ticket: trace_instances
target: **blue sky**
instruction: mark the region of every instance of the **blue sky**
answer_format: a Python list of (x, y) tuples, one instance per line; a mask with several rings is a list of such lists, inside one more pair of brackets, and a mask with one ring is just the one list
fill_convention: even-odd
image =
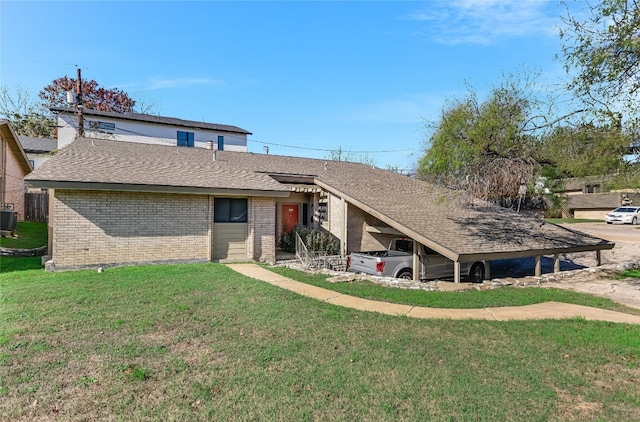
[(565, 79), (562, 63), (553, 59), (562, 46), (557, 31), (564, 8), (555, 1), (538, 0), (352, 1), (266, 1), (130, 2), (94, 1), (44, 2), (0, 1), (0, 83), (9, 87), (20, 86), (36, 94), (43, 87), (62, 75), (74, 77), (79, 66), (85, 79), (95, 79), (101, 86), (121, 88), (137, 99), (155, 103), (155, 114), (238, 126), (252, 132), (248, 145), (251, 152), (262, 153), (267, 145), (271, 154), (327, 158), (330, 150), (341, 148), (357, 156), (365, 153), (378, 167), (392, 166), (410, 170), (420, 156), (430, 133), (424, 122), (437, 121), (446, 100), (466, 94), (465, 80), (482, 95), (500, 82), (503, 74), (528, 69), (541, 72), (544, 83), (558, 85)]

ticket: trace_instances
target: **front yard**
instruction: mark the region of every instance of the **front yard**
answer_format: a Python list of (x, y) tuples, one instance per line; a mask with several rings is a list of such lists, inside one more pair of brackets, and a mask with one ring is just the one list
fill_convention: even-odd
[[(360, 312), (315, 301), (242, 276), (219, 264), (117, 268), (100, 273), (94, 271), (47, 273), (41, 270), (0, 273), (0, 419), (5, 420), (388, 420), (482, 420), (511, 421), (534, 420), (640, 420), (640, 399), (638, 395), (640, 327), (578, 320), (509, 322), (422, 320)], [(463, 301), (464, 293), (450, 293), (444, 302)]]

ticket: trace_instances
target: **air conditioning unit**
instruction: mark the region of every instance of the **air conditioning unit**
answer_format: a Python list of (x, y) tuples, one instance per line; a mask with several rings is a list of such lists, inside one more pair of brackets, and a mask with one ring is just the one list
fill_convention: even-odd
[(0, 210), (0, 231), (7, 231), (11, 232), (15, 231), (17, 224), (18, 211), (8, 210)]

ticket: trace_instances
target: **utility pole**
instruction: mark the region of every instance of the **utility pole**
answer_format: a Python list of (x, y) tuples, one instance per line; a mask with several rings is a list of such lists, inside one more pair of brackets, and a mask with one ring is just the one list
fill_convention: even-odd
[(77, 81), (76, 85), (77, 103), (78, 125), (77, 135), (76, 138), (80, 138), (84, 137), (84, 123), (83, 114), (82, 93), (81, 95), (82, 89), (81, 70), (79, 67), (77, 70)]

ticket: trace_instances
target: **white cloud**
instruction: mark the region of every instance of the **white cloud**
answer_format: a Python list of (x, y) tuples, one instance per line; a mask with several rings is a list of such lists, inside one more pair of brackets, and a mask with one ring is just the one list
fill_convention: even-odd
[(174, 88), (178, 88), (196, 85), (224, 85), (223, 81), (214, 79), (204, 78), (179, 78), (175, 79), (161, 79), (155, 80), (151, 82), (147, 89), (153, 90), (160, 89)]
[(559, 16), (561, 12), (555, 1), (547, 0), (460, 0), (447, 2), (429, 2), (426, 8), (415, 11), (408, 15), (408, 19), (425, 24), (416, 34), (426, 36), (437, 42), (445, 44), (490, 44), (505, 37), (542, 36), (557, 36), (557, 27), (560, 22)]

